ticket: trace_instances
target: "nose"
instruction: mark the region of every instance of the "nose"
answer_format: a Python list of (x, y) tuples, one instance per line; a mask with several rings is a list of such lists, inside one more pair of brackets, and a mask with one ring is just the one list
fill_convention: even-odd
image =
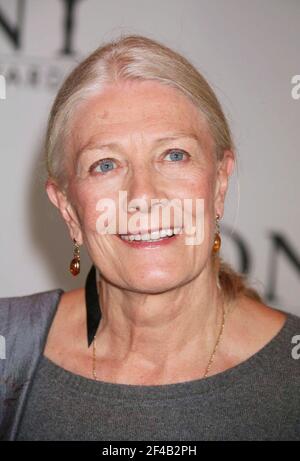
[(131, 173), (130, 178), (129, 176), (126, 189), (127, 195), (127, 208), (126, 212), (134, 212), (137, 210), (143, 213), (150, 213), (152, 204), (150, 200), (166, 198), (166, 195), (164, 194), (160, 178), (158, 176), (157, 172), (154, 171), (148, 163), (143, 165), (135, 166)]

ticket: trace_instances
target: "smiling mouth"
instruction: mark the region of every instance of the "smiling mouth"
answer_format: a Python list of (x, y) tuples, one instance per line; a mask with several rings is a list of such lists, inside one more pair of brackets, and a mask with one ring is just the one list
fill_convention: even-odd
[(173, 228), (163, 229), (145, 233), (129, 234), (125, 234), (127, 235), (122, 234), (118, 235), (122, 240), (131, 243), (152, 243), (159, 242), (164, 240), (169, 239), (181, 233), (182, 228), (178, 227)]

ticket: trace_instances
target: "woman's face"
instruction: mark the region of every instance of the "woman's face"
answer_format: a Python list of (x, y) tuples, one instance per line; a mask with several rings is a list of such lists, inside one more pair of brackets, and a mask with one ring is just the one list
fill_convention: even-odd
[[(93, 262), (108, 281), (122, 288), (140, 292), (159, 293), (191, 281), (205, 269), (210, 259), (215, 231), (215, 216), (218, 212), (222, 216), (228, 177), (233, 167), (233, 154), (226, 150), (223, 162), (217, 163), (214, 152), (214, 143), (205, 120), (190, 101), (179, 91), (152, 81), (131, 82), (108, 85), (104, 91), (82, 104), (77, 111), (71, 126), (71, 135), (67, 143), (69, 185), (68, 200), (58, 191), (56, 201), (70, 229), (71, 237), (84, 244)], [(130, 242), (120, 237), (120, 223), (131, 225), (127, 233), (141, 233), (145, 231), (185, 226), (178, 213), (171, 213), (169, 224), (160, 213), (158, 222), (152, 223), (154, 209), (160, 208), (153, 204), (152, 199), (164, 199), (164, 205), (176, 198), (181, 205), (183, 213), (188, 213), (192, 219), (193, 225), (203, 224), (203, 241), (199, 244), (186, 244), (186, 235), (182, 233), (153, 243)], [(102, 214), (99, 204), (104, 199), (109, 199), (116, 209), (111, 208), (110, 215)], [(116, 223), (116, 234), (102, 232), (99, 225), (105, 221), (105, 225)], [(199, 214), (196, 222), (196, 199), (201, 199), (204, 206), (203, 220)], [(184, 211), (183, 199), (190, 199), (194, 205), (188, 211)], [(134, 198), (137, 204), (145, 203), (136, 210), (126, 208)], [(136, 227), (131, 227), (136, 217), (141, 218)], [(48, 192), (54, 202), (50, 186)], [(121, 202), (119, 191), (123, 191)]]

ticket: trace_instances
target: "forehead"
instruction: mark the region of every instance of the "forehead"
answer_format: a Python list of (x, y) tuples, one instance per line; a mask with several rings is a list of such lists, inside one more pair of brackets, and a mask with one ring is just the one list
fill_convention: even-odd
[(98, 94), (92, 96), (79, 107), (73, 120), (71, 130), (73, 141), (77, 147), (95, 138), (107, 141), (111, 140), (134, 139), (152, 140), (170, 131), (193, 132), (197, 135), (208, 136), (208, 126), (204, 117), (187, 97), (178, 90), (154, 81), (126, 81), (108, 85)]

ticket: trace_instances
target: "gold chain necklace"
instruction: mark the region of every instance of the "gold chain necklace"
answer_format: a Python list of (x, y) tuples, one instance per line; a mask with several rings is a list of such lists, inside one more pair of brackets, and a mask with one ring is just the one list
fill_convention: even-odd
[(205, 372), (202, 377), (202, 378), (206, 378), (208, 374), (212, 364), (219, 344), (224, 330), (225, 322), (226, 318), (224, 304), (224, 300), (223, 298), (222, 307), (222, 322), (218, 336), (213, 351), (211, 355), (207, 366)]
[[(223, 299), (222, 308), (222, 322), (218, 336), (212, 353), (208, 362), (208, 364), (202, 378), (206, 378), (209, 372), (213, 362), (219, 344), (223, 333), (226, 319), (226, 317), (224, 305), (224, 301)], [(95, 339), (96, 341), (96, 336), (95, 334), (93, 341), (93, 356), (92, 373), (94, 380), (98, 380), (96, 372), (96, 344)]]

